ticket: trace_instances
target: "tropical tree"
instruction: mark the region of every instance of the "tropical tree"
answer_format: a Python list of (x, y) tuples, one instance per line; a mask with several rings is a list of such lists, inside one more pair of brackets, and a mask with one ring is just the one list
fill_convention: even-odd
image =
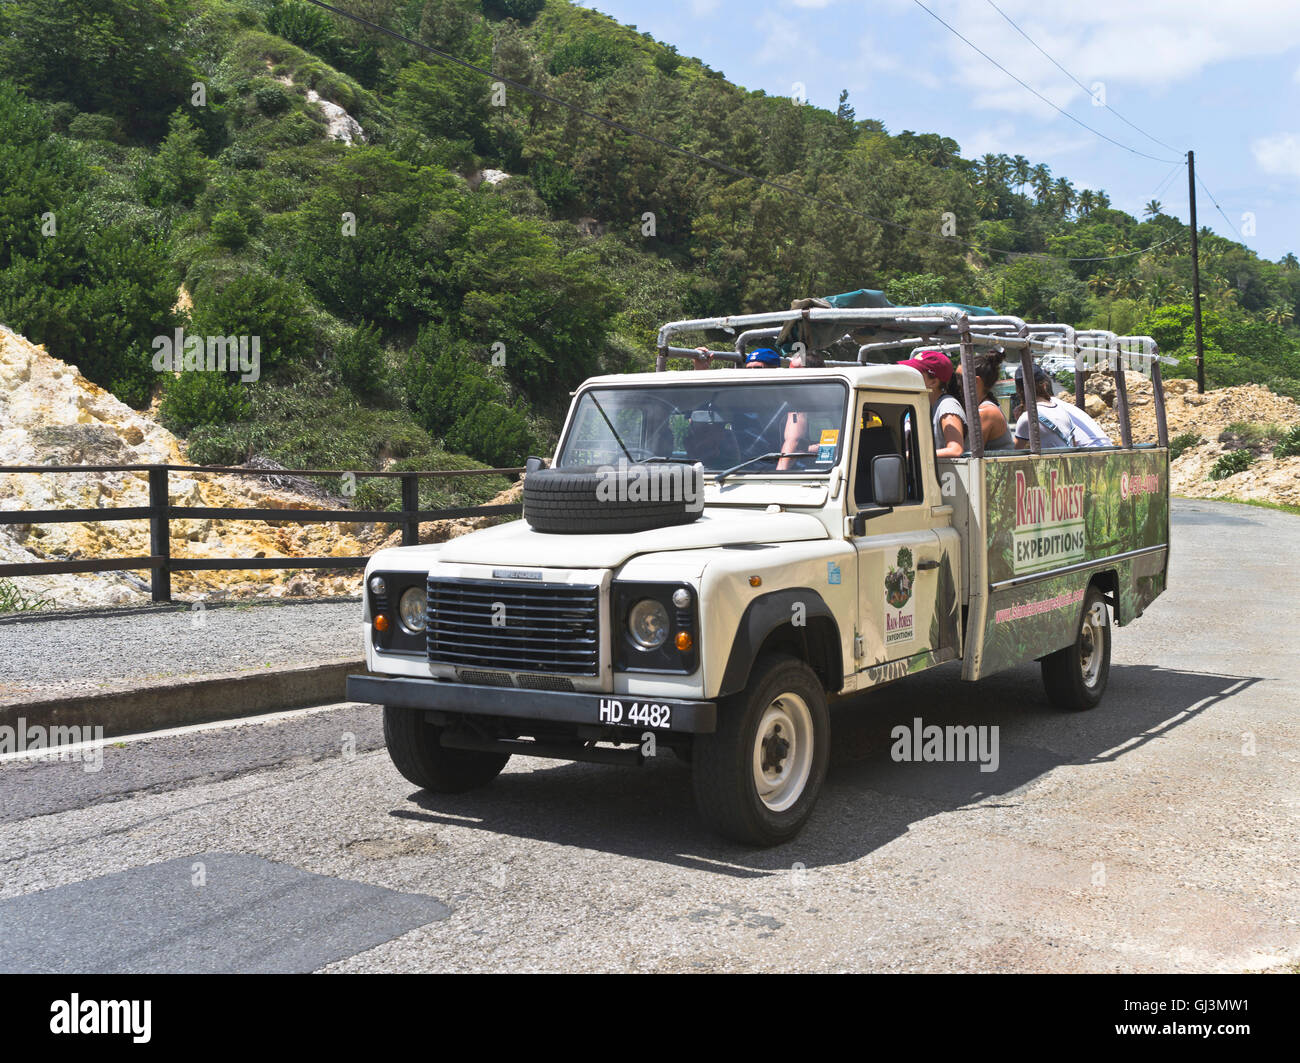
[(1143, 211), (1144, 217), (1153, 217), (1160, 216), (1163, 211), (1163, 206), (1160, 201), (1153, 199), (1144, 206)]
[(1052, 187), (1052, 198), (1063, 219), (1068, 216), (1076, 200), (1076, 193), (1069, 179), (1062, 177), (1056, 180)]
[(1018, 190), (1022, 193), (1025, 185), (1029, 182), (1032, 170), (1029, 162), (1025, 156), (1021, 155), (1016, 155), (1012, 161), (1012, 173), (1015, 178)]
[(1049, 199), (1052, 191), (1051, 169), (1045, 164), (1040, 164), (1033, 169), (1030, 180), (1034, 188), (1037, 202), (1044, 203)]

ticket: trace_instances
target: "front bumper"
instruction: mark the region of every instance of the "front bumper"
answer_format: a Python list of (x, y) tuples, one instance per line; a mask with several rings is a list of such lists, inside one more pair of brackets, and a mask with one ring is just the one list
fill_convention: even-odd
[[(538, 691), (411, 678), (353, 675), (347, 677), (346, 694), (347, 700), (402, 708), (434, 710), (450, 713), (595, 726), (615, 726), (662, 733), (713, 733), (716, 729), (716, 702), (639, 697), (598, 693)], [(667, 725), (646, 722), (645, 709), (652, 706), (660, 710), (649, 718), (663, 720), (663, 709), (669, 709)]]

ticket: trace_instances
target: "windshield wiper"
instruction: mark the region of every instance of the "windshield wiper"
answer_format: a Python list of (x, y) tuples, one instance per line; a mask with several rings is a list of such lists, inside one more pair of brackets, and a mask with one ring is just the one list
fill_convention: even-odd
[(629, 464), (635, 463), (630, 453), (614, 427), (612, 422), (605, 412), (594, 393), (589, 392), (589, 396), (604, 420), (624, 454)]
[(715, 475), (715, 482), (720, 482), (727, 477), (745, 467), (760, 461), (792, 457), (807, 456), (807, 452), (793, 452), (789, 453), (773, 452), (753, 457)]

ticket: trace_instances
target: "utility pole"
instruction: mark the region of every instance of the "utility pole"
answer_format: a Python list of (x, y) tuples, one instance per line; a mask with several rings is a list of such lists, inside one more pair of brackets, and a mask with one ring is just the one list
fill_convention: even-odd
[(1189, 200), (1193, 285), (1193, 307), (1197, 370), (1197, 392), (1204, 394), (1205, 388), (1204, 356), (1199, 274), (1198, 241), (1196, 207), (1196, 194), (1194, 164), (1194, 152), (1190, 149), (1187, 154), (1189, 185)]

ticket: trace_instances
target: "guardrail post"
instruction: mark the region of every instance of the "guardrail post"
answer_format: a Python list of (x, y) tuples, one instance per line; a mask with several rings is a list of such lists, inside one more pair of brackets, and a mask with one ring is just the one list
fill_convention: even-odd
[(156, 603), (171, 603), (171, 595), (168, 474), (167, 466), (151, 466), (148, 471), (150, 504), (150, 554), (157, 559), (153, 564), (151, 578), (152, 601)]
[(418, 516), (412, 516), (419, 511), (418, 477), (413, 474), (404, 474), (401, 478), (401, 503), (403, 515), (402, 528), (402, 546), (418, 545), (419, 525)]

